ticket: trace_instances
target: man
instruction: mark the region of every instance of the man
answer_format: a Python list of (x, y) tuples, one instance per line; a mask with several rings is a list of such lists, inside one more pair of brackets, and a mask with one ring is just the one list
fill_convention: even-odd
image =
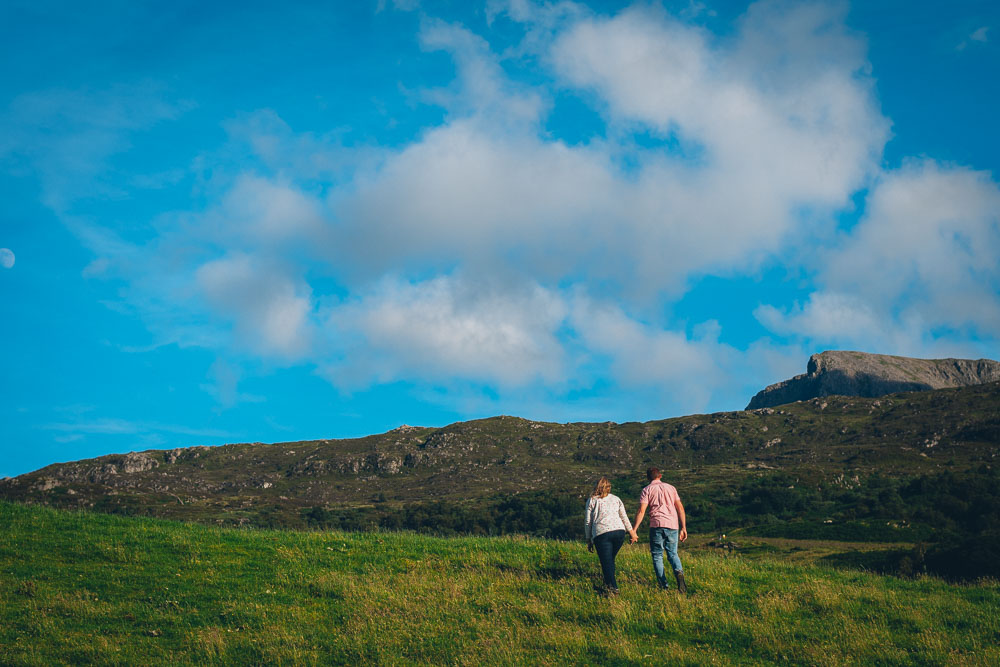
[(687, 536), (685, 511), (675, 487), (662, 481), (660, 470), (654, 467), (648, 469), (646, 473), (650, 483), (642, 490), (639, 501), (639, 508), (634, 524), (634, 530), (638, 530), (648, 508), (650, 515), (650, 528), (649, 532), (650, 550), (655, 574), (661, 588), (665, 590), (669, 588), (663, 565), (663, 552), (666, 551), (667, 558), (674, 572), (679, 592), (683, 594), (687, 592), (682, 566), (677, 553), (678, 540), (685, 541)]

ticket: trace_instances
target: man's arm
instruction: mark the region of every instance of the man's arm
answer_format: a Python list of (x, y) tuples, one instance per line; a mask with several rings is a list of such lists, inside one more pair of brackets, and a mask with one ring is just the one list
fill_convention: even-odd
[(639, 509), (634, 522), (633, 523), (633, 530), (636, 531), (638, 530), (645, 515), (646, 510), (649, 504), (644, 502), (640, 504)]
[(618, 509), (619, 517), (626, 528), (631, 538), (631, 544), (637, 543), (638, 539), (637, 535), (633, 526), (629, 523), (629, 519), (623, 503), (619, 500)]
[(679, 541), (685, 541), (688, 535), (686, 528), (686, 517), (683, 505), (679, 497), (675, 501), (675, 507), (679, 520), (680, 529), (679, 536)]

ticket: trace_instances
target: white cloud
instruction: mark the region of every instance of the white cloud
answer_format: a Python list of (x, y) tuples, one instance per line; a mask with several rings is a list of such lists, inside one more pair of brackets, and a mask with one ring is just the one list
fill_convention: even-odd
[(968, 351), (976, 345), (935, 341), (941, 331), (955, 331), (958, 339), (1000, 340), (1000, 190), (989, 174), (926, 160), (910, 162), (901, 169), (886, 173), (869, 194), (865, 214), (840, 245), (822, 256), (823, 264), (817, 281), (824, 287), (813, 294), (807, 304), (787, 314), (768, 306), (757, 310), (758, 319), (774, 330), (830, 341), (860, 342), (898, 353), (924, 353), (948, 348)]
[(985, 334), (1000, 336), (1000, 226), (1000, 190), (988, 173), (921, 160), (886, 174), (870, 195), (865, 215), (842, 247), (833, 252), (821, 281), (835, 288), (864, 296), (882, 314), (898, 308), (901, 315), (916, 315), (929, 326), (971, 327)]
[(957, 45), (956, 50), (963, 50), (974, 44), (984, 44), (988, 42), (988, 38), (989, 26), (982, 26), (973, 31), (968, 37)]
[[(90, 244), (115, 259), (88, 272), (125, 276), (144, 318), (165, 338), (227, 351), (235, 345), (260, 356), (314, 362), (334, 384), (349, 389), (398, 380), (481, 382), (510, 390), (536, 383), (559, 390), (609, 377), (621, 386), (652, 392), (658, 403), (703, 408), (717, 392), (732, 391), (726, 374), (747, 360), (719, 341), (708, 324), (694, 337), (659, 322), (660, 294), (679, 294), (693, 274), (750, 267), (798, 232), (800, 207), (835, 209), (870, 175), (888, 132), (874, 105), (860, 40), (846, 33), (836, 12), (764, 4), (749, 12), (736, 37), (719, 41), (654, 9), (635, 9), (600, 20), (569, 2), (545, 7), (513, 2), (507, 13), (529, 25), (524, 49), (533, 49), (563, 85), (595, 93), (609, 125), (609, 139), (571, 147), (542, 131), (555, 91), (513, 82), (485, 40), (459, 26), (426, 20), (420, 37), (423, 48), (448, 50), (457, 62), (457, 82), (424, 98), (447, 109), (447, 120), (396, 151), (361, 150), (352, 159), (332, 136), (296, 135), (273, 111), (258, 112), (231, 122), (231, 145), (199, 162), (223, 188), (206, 211), (164, 218), (156, 241), (142, 248), (94, 234)], [(320, 258), (347, 294), (326, 303), (321, 325), (304, 269)], [(635, 128), (678, 137), (689, 154), (638, 148), (627, 136)], [(237, 398), (236, 383), (220, 376), (211, 387), (223, 403)]]
[(298, 180), (314, 181), (329, 186), (347, 182), (355, 172), (369, 169), (384, 157), (387, 150), (377, 146), (359, 145), (343, 146), (342, 139), (345, 128), (335, 127), (321, 134), (293, 130), (273, 109), (262, 109), (247, 113), (240, 113), (222, 125), (228, 136), (228, 142), (219, 149), (205, 153), (196, 160), (197, 166), (205, 171), (205, 178), (214, 178), (220, 174), (219, 166), (224, 166), (223, 175), (234, 165), (259, 164), (260, 170)]
[[(495, 133), (472, 120), (461, 120), (434, 131), (390, 160), (374, 179), (359, 181), (356, 195), (338, 208), (344, 231), (341, 259), (364, 270), (383, 272), (414, 261), (447, 266), (457, 261), (494, 263), (499, 259), (516, 255), (525, 258), (526, 269), (551, 276), (579, 268), (585, 262), (600, 273), (603, 267), (592, 263), (591, 251), (615, 240), (613, 212), (621, 202), (613, 201), (616, 183), (604, 156), (597, 152), (569, 148), (560, 143), (543, 144), (527, 136)], [(622, 257), (608, 256), (608, 270), (621, 269)], [(627, 228), (619, 230), (618, 238), (629, 232)]]
[(239, 384), (242, 378), (243, 372), (241, 367), (223, 359), (217, 359), (209, 369), (208, 375), (211, 382), (201, 385), (201, 389), (214, 398), (222, 409), (228, 409), (239, 403), (260, 403), (265, 401), (265, 397), (239, 392)]
[(222, 430), (207, 428), (194, 428), (184, 425), (167, 424), (159, 422), (138, 421), (115, 418), (98, 418), (71, 422), (55, 422), (42, 425), (41, 428), (60, 432), (71, 432), (76, 434), (117, 435), (148, 435), (160, 432), (196, 437), (219, 438), (229, 437), (228, 433)]
[(256, 175), (242, 173), (224, 196), (220, 211), (214, 214), (219, 216), (215, 231), (230, 237), (249, 236), (256, 243), (265, 246), (296, 241), (316, 240), (324, 234), (323, 212), (319, 201), (287, 183), (276, 183)]
[(460, 26), (433, 20), (426, 23), (420, 33), (421, 46), (428, 50), (447, 50), (452, 56), (457, 66), (457, 78), (451, 89), (429, 91), (424, 95), (427, 101), (447, 108), (453, 113), (464, 116), (475, 114), (500, 127), (507, 127), (536, 122), (547, 106), (538, 91), (526, 87), (513, 85), (504, 72), (485, 39)]
[(835, 208), (845, 205), (849, 197), (877, 168), (888, 125), (877, 109), (870, 79), (864, 72), (863, 43), (845, 31), (838, 15), (827, 7), (764, 2), (751, 6), (734, 43), (719, 42), (707, 33), (650, 10), (631, 9), (613, 18), (582, 21), (560, 36), (552, 49), (553, 66), (573, 85), (593, 90), (607, 105), (610, 123), (639, 123), (665, 136), (673, 134), (699, 152), (694, 164), (680, 164), (656, 174), (658, 185), (669, 192), (657, 203), (665, 226), (672, 227), (671, 240), (686, 253), (696, 252), (704, 264), (739, 261), (759, 250), (772, 250), (799, 220), (795, 208), (803, 206)]
[(738, 357), (735, 350), (718, 342), (718, 324), (713, 322), (704, 324), (698, 337), (690, 338), (682, 331), (671, 331), (637, 321), (626, 314), (617, 305), (593, 302), (586, 298), (577, 298), (571, 320), (576, 334), (590, 354), (601, 354), (609, 357), (611, 372), (623, 388), (651, 388), (663, 398), (661, 402), (691, 410), (703, 409), (717, 390), (730, 381), (728, 374), (734, 371), (733, 363)]
[[(888, 129), (875, 104), (871, 79), (864, 73), (863, 44), (841, 27), (839, 15), (822, 9), (798, 9), (769, 4), (751, 12), (732, 43), (710, 41), (705, 33), (650, 9), (632, 9), (612, 19), (581, 19), (564, 29), (544, 53), (562, 84), (593, 91), (606, 107), (613, 139), (575, 147), (543, 136), (541, 122), (550, 103), (506, 79), (497, 59), (480, 38), (453, 26), (434, 24), (423, 34), (426, 45), (451, 49), (459, 65), (461, 92), (433, 98), (453, 112), (449, 122), (387, 158), (380, 168), (358, 180), (354, 195), (338, 200), (335, 212), (346, 233), (337, 262), (377, 274), (417, 262), (436, 267), (511, 261), (540, 282), (559, 281), (569, 274), (581, 274), (626, 298), (648, 299), (660, 292), (678, 293), (693, 274), (714, 271), (728, 273), (753, 266), (800, 231), (802, 208), (831, 211), (848, 204), (850, 195), (875, 172)], [(675, 134), (697, 157), (682, 157), (661, 149), (640, 149), (613, 136), (637, 125), (664, 136)]]
[[(899, 350), (926, 346), (931, 330), (959, 326), (995, 337), (998, 329), (996, 187), (987, 175), (925, 163), (882, 175), (879, 165), (890, 124), (879, 112), (861, 38), (844, 27), (844, 5), (762, 2), (750, 7), (732, 35), (718, 36), (645, 5), (605, 18), (572, 3), (536, 4), (515, 0), (502, 10), (526, 29), (524, 43), (498, 56), (483, 38), (457, 25), (425, 19), (420, 37), (423, 48), (448, 50), (456, 62), (457, 81), (421, 98), (445, 109), (445, 120), (396, 148), (344, 148), (336, 134), (295, 133), (273, 110), (242, 115), (226, 125), (231, 141), (194, 161), (208, 205), (200, 210), (168, 213), (155, 220), (153, 240), (132, 244), (93, 222), (64, 216), (68, 225), (97, 256), (84, 275), (123, 281), (122, 298), (161, 341), (206, 347), (225, 357), (245, 354), (283, 363), (309, 363), (344, 390), (401, 380), (441, 386), (459, 382), (491, 386), (512, 397), (537, 386), (556, 393), (610, 382), (656, 403), (697, 409), (742, 391), (746, 369), (784, 372), (811, 341), (852, 341)], [(704, 323), (693, 333), (661, 316), (669, 301), (704, 274), (739, 275), (796, 243), (817, 273), (817, 287), (803, 306), (758, 308), (757, 318), (774, 331), (797, 339), (789, 347), (763, 339), (742, 353), (720, 342), (716, 324)], [(54, 177), (62, 168), (97, 177), (103, 160), (127, 145), (127, 133), (177, 112), (167, 105), (125, 105), (95, 125), (75, 111), (46, 111), (44, 95), (15, 108), (18, 119), (39, 108), (41, 121), (0, 146), (0, 156), (28, 157)], [(559, 95), (578, 95), (603, 115), (603, 138), (572, 145), (552, 136), (545, 122)], [(863, 221), (830, 251), (815, 245), (834, 234), (833, 213), (850, 206), (851, 195), (875, 181)], [(220, 361), (207, 388), (225, 406), (240, 400), (238, 361)], [(48, 122), (57, 123), (88, 150), (42, 136)], [(58, 182), (59, 203), (83, 194)], [(507, 75), (529, 63), (531, 85)], [(78, 107), (92, 112), (105, 99), (97, 94)], [(664, 140), (662, 146), (643, 147), (636, 134)], [(51, 102), (60, 110), (77, 101), (73, 96)]]
[(805, 304), (798, 304), (786, 313), (770, 305), (763, 305), (754, 310), (755, 317), (770, 330), (783, 335), (794, 334), (821, 341), (870, 341), (877, 346), (886, 345), (893, 349), (889, 324), (882, 315), (878, 313), (863, 299), (854, 295), (825, 292), (814, 292)]
[(292, 358), (299, 358), (310, 351), (311, 337), (309, 316), (312, 310), (311, 291), (306, 284), (295, 282), (278, 267), (246, 254), (233, 254), (205, 263), (196, 270), (196, 282), (210, 306), (227, 318), (234, 322), (239, 338), (261, 354)]
[(343, 361), (327, 366), (323, 371), (336, 385), (349, 389), (372, 383), (416, 378), (446, 381), (455, 378), (505, 385), (522, 385), (535, 380), (551, 383), (562, 381), (566, 359), (556, 333), (566, 315), (566, 306), (558, 296), (536, 285), (508, 285), (476, 283), (444, 275), (418, 284), (387, 279), (361, 298), (333, 309), (329, 320), (330, 334), (341, 339), (345, 349)]
[[(395, 10), (407, 12), (419, 10), (420, 4), (420, 0), (392, 0), (391, 4)], [(379, 13), (385, 10), (386, 4), (386, 0), (377, 0), (375, 12)]]
[[(614, 401), (618, 413), (647, 419), (671, 409), (702, 410), (721, 393), (740, 404), (746, 400), (747, 388), (733, 377), (743, 377), (751, 361), (736, 350), (718, 341), (718, 324), (709, 321), (696, 328), (693, 336), (632, 318), (616, 304), (590, 298), (576, 289), (550, 290), (527, 282), (486, 283), (454, 274), (416, 283), (388, 279), (359, 300), (334, 306), (330, 311), (327, 332), (341, 358), (322, 367), (320, 372), (343, 391), (399, 380), (415, 380), (443, 386), (472, 382), (497, 388), (502, 406), (518, 405), (524, 413), (543, 418), (592, 416), (610, 408), (606, 399), (586, 397), (596, 383), (612, 381), (631, 401)], [(553, 399), (542, 387), (558, 395), (571, 389), (584, 395), (571, 406), (546, 404)]]
[(779, 344), (767, 338), (761, 338), (750, 345), (747, 350), (741, 353), (741, 358), (736, 370), (731, 379), (735, 380), (732, 384), (737, 393), (730, 405), (738, 405), (740, 400), (745, 401), (759, 390), (769, 385), (792, 377), (805, 371), (808, 357), (819, 350), (799, 344)]
[(164, 91), (156, 84), (145, 82), (132, 85), (119, 85), (106, 90), (83, 90), (51, 89), (22, 94), (12, 100), (6, 111), (0, 114), (0, 162), (15, 172), (26, 170), (37, 173), (44, 189), (44, 203), (58, 212), (64, 212), (72, 201), (82, 198), (120, 194), (119, 188), (108, 175), (110, 157), (128, 149), (130, 133), (148, 128), (159, 122), (176, 117), (192, 106), (187, 102), (169, 103), (164, 100)]

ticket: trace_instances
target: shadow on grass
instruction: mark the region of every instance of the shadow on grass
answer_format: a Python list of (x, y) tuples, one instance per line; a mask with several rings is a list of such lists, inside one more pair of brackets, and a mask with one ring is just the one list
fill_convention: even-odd
[(912, 549), (893, 549), (889, 550), (849, 551), (831, 554), (818, 559), (818, 563), (827, 565), (840, 569), (861, 570), (881, 574), (904, 576), (913, 576), (916, 572), (917, 566)]

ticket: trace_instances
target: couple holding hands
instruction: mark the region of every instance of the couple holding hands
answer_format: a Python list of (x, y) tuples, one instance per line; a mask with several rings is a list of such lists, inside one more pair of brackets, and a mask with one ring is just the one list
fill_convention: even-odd
[(685, 511), (675, 487), (662, 481), (660, 471), (654, 467), (646, 471), (649, 483), (640, 493), (638, 514), (632, 527), (621, 499), (610, 493), (611, 485), (606, 477), (601, 477), (586, 505), (585, 530), (589, 551), (598, 551), (606, 592), (611, 595), (619, 593), (615, 576), (615, 558), (628, 533), (633, 544), (638, 541), (637, 531), (648, 509), (650, 517), (649, 543), (654, 571), (661, 589), (667, 590), (669, 586), (663, 564), (664, 551), (674, 572), (678, 591), (683, 594), (687, 592), (682, 566), (677, 553), (678, 541), (687, 540)]

